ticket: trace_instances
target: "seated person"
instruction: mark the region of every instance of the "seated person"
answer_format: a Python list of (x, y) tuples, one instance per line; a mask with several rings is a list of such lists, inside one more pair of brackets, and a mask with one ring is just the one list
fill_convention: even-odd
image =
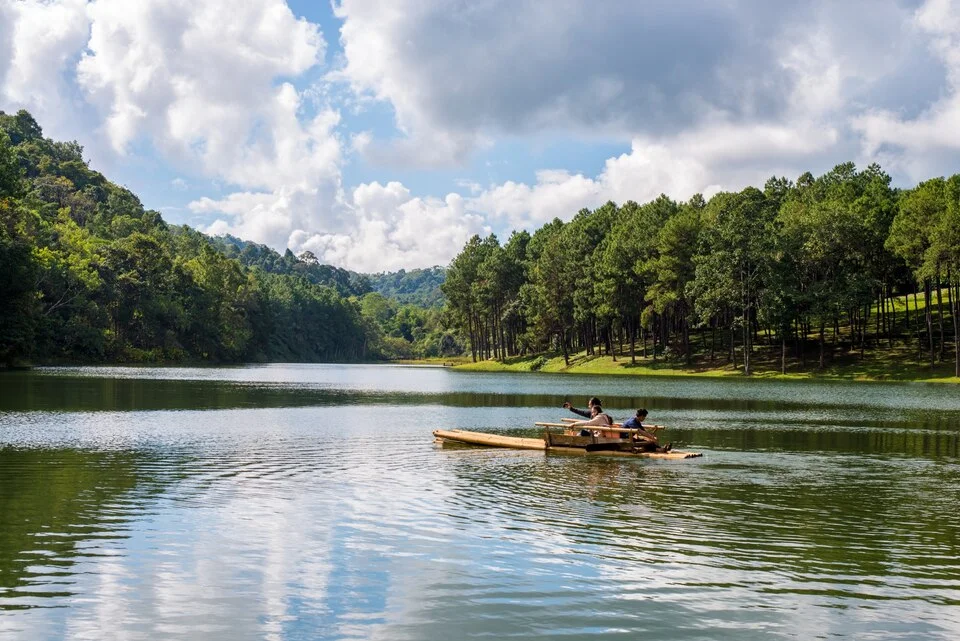
[[(609, 415), (603, 412), (602, 408), (598, 403), (591, 405), (591, 416), (590, 420), (584, 421), (578, 421), (569, 425), (572, 427), (606, 427), (612, 425), (613, 421)], [(591, 436), (592, 432), (587, 429), (582, 429), (579, 436)]]
[(657, 451), (668, 452), (672, 447), (672, 443), (662, 448), (657, 438), (653, 433), (646, 430), (642, 425), (642, 421), (646, 419), (648, 412), (646, 409), (638, 409), (635, 416), (622, 423), (623, 428), (638, 430), (633, 435), (633, 439), (636, 444), (636, 449), (643, 451)]

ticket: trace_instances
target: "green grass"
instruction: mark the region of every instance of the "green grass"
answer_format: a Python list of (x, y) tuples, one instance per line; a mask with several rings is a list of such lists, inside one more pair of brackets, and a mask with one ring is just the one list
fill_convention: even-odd
[[(696, 362), (690, 366), (679, 363), (637, 358), (637, 364), (631, 364), (629, 357), (619, 359), (615, 362), (610, 356), (589, 356), (582, 352), (571, 357), (570, 366), (565, 365), (562, 355), (551, 355), (538, 371), (532, 367), (541, 356), (511, 358), (504, 361), (490, 360), (467, 363), (454, 367), (459, 370), (493, 372), (524, 372), (537, 371), (552, 373), (624, 375), (631, 376), (664, 376), (719, 377), (743, 376), (742, 368), (719, 362), (712, 366)], [(771, 367), (761, 361), (752, 363), (752, 378), (791, 379), (820, 379), (878, 381), (904, 381), (960, 383), (960, 378), (953, 376), (953, 363), (943, 363), (933, 370), (913, 363), (872, 361), (846, 363), (833, 363), (820, 372), (811, 364), (805, 370), (796, 365), (788, 368), (786, 374), (781, 374), (779, 366)]]
[[(943, 289), (944, 326), (947, 343), (943, 362), (930, 369), (926, 351), (918, 358), (917, 339), (914, 333), (918, 320), (925, 332), (923, 294), (918, 294), (919, 318), (910, 295), (910, 335), (906, 334), (906, 313), (907, 297), (901, 296), (894, 299), (894, 315), (898, 334), (891, 348), (884, 338), (878, 348), (874, 334), (877, 309), (873, 307), (868, 324), (869, 346), (861, 357), (859, 350), (849, 351), (851, 327), (841, 323), (838, 346), (834, 347), (833, 327), (826, 327), (826, 368), (818, 369), (818, 342), (817, 327), (807, 336), (805, 363), (789, 353), (786, 374), (781, 374), (780, 346), (769, 346), (762, 339), (752, 352), (751, 365), (754, 378), (940, 382), (960, 384), (960, 378), (954, 376), (952, 333), (953, 327), (949, 308), (947, 291)], [(583, 352), (572, 354), (568, 366), (560, 353), (549, 353), (498, 360), (484, 360), (473, 363), (470, 357), (438, 359), (466, 371), (511, 372), (539, 371), (551, 373), (715, 377), (742, 376), (742, 350), (737, 346), (737, 364), (727, 362), (724, 350), (719, 349), (713, 362), (706, 353), (697, 354), (690, 364), (680, 361), (636, 357), (636, 364), (632, 364), (629, 356), (591, 356)], [(939, 341), (939, 329), (937, 321), (936, 292), (933, 293), (934, 333)], [(691, 342), (695, 349), (700, 346), (700, 339), (692, 335)]]
[(433, 365), (446, 366), (458, 366), (471, 363), (471, 356), (448, 356), (446, 357), (434, 357), (418, 359), (398, 359), (390, 361), (391, 363), (402, 364)]

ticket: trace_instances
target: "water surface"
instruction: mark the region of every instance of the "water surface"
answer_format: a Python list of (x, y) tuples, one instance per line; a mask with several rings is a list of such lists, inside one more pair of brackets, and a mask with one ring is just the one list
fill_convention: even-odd
[[(445, 641), (464, 638), (603, 639), (954, 639), (960, 636), (960, 396), (953, 385), (829, 383), (464, 373), (438, 367), (274, 365), (231, 368), (60, 368), (0, 374), (0, 639), (406, 639)], [(705, 452), (702, 460), (652, 461), (436, 446), (430, 430), (455, 427), (533, 436), (533, 421), (558, 419), (564, 399), (579, 404), (595, 393), (618, 419), (645, 405), (676, 446)]]

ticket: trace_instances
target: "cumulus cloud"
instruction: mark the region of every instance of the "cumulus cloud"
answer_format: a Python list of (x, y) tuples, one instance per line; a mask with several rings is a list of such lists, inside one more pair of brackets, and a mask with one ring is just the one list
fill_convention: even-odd
[[(116, 156), (159, 152), (183, 178), (165, 187), (219, 183), (224, 190), (188, 204), (210, 233), (230, 233), (281, 249), (310, 250), (327, 262), (367, 271), (446, 263), (472, 234), (534, 228), (555, 217), (569, 219), (582, 207), (597, 207), (607, 200), (644, 202), (664, 193), (678, 199), (761, 183), (769, 176), (824, 170), (840, 161), (876, 161), (911, 178), (935, 175), (958, 165), (960, 100), (960, 9), (956, 0), (812, 0), (804, 2), (656, 0), (640, 3), (598, 3), (581, 0), (486, 0), (482, 2), (337, 0), (332, 10), (342, 23), (336, 68), (326, 68), (327, 43), (318, 25), (295, 16), (285, 1), (177, 0), (0, 0), (0, 109), (29, 108), (52, 134), (102, 145)], [(462, 167), (476, 150), (532, 140), (630, 142), (630, 151), (608, 159), (593, 176), (546, 162), (531, 181), (509, 180), (488, 184)], [(414, 194), (389, 171), (458, 165), (460, 178), (445, 197)], [(395, 131), (388, 131), (362, 110), (376, 100), (392, 110)], [(343, 185), (343, 167), (365, 162), (363, 184)], [(384, 170), (384, 177), (370, 178), (371, 168)]]
[[(488, 234), (491, 230), (480, 213), (468, 211), (464, 198), (454, 192), (443, 199), (414, 197), (400, 182), (390, 182), (385, 185), (374, 182), (357, 186), (342, 205), (349, 214), (350, 224), (336, 230), (312, 231), (304, 225), (293, 225), (287, 244), (297, 252), (310, 250), (322, 261), (361, 271), (372, 272), (446, 264), (473, 234)], [(268, 200), (260, 206), (276, 208), (272, 217), (254, 216), (255, 221), (282, 219), (298, 209), (294, 203)], [(244, 204), (237, 211), (249, 210)]]
[(329, 172), (337, 153), (326, 147), (329, 128), (323, 119), (303, 129), (298, 121), (299, 97), (291, 85), (274, 86), (278, 77), (298, 76), (322, 61), (326, 44), (317, 26), (294, 16), (283, 0), (265, 0), (256, 3), (215, 0), (199, 3), (188, 0), (142, 0), (133, 4), (123, 0), (97, 0), (86, 7), (91, 23), (89, 43), (77, 67), (77, 84), (105, 116), (105, 130), (116, 152), (124, 153), (141, 135), (181, 162), (197, 162), (202, 170), (246, 187), (270, 187), (304, 180), (309, 169)]
[(941, 62), (944, 69), (944, 84), (942, 96), (928, 104), (920, 113), (911, 116), (894, 109), (873, 109), (854, 120), (854, 128), (862, 134), (862, 142), (865, 154), (883, 157), (890, 163), (904, 170), (915, 179), (921, 179), (937, 173), (960, 146), (960, 4), (952, 0), (928, 0), (914, 14), (911, 26), (915, 31), (926, 36), (930, 51)]
[(435, 164), (459, 161), (490, 136), (549, 131), (618, 138), (673, 136), (711, 120), (731, 124), (781, 124), (804, 110), (814, 117), (842, 107), (844, 96), (858, 89), (852, 85), (878, 74), (870, 69), (899, 53), (900, 25), (909, 12), (896, 1), (835, 3), (822, 1), (787, 5), (750, 0), (706, 4), (692, 0), (657, 0), (641, 3), (592, 3), (569, 0), (554, 2), (494, 0), (455, 9), (445, 0), (426, 0), (411, 7), (394, 4), (386, 8), (374, 0), (342, 0), (335, 10), (344, 21), (341, 35), (346, 63), (334, 77), (350, 83), (354, 90), (391, 103), (404, 138), (366, 146), (371, 158)]
[(5, 87), (5, 81), (10, 61), (13, 57), (13, 46), (14, 26), (16, 22), (13, 7), (5, 2), (0, 2), (0, 91)]
[(43, 123), (59, 124), (75, 111), (74, 91), (65, 74), (75, 62), (87, 41), (90, 24), (85, 12), (86, 4), (84, 0), (66, 0), (51, 3), (38, 0), (0, 0), (0, 100), (11, 108), (27, 108)]
[(240, 189), (219, 200), (205, 198), (190, 204), (191, 211), (222, 216), (204, 229), (213, 233), (229, 232), (279, 248), (285, 247), (293, 230), (333, 226), (343, 209), (340, 179), (341, 146), (334, 130), (341, 120), (337, 110), (323, 106), (306, 117), (305, 96), (289, 82), (277, 82), (282, 78), (294, 78), (323, 63), (326, 44), (318, 26), (295, 16), (283, 0), (239, 3), (223, 0), (196, 3), (188, 0), (126, 2), (122, 0), (98, 0), (87, 7), (92, 24), (87, 50), (77, 64), (77, 84), (104, 115), (104, 131), (115, 151), (122, 155), (135, 143), (144, 138), (177, 164)]

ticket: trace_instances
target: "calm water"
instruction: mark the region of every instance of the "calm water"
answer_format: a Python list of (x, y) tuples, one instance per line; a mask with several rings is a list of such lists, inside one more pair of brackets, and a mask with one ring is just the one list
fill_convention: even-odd
[[(0, 639), (362, 639), (446, 641), (465, 639), (960, 639), (960, 388), (936, 385), (811, 383), (470, 374), (431, 367), (275, 365), (237, 368), (68, 368), (0, 374)], [(533, 436), (532, 422), (561, 418), (564, 399), (581, 404), (592, 393), (619, 419), (645, 405), (676, 446), (703, 451), (705, 458), (685, 461), (651, 461), (436, 446), (431, 429), (457, 427)]]

